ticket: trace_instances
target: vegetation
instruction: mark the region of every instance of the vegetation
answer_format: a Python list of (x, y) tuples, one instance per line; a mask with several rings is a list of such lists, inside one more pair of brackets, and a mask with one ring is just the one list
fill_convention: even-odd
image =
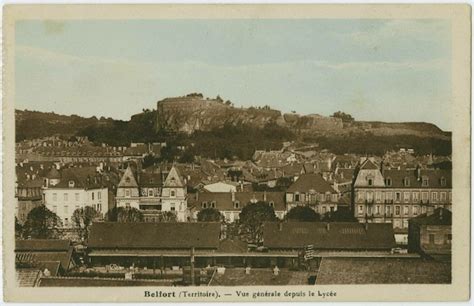
[(320, 221), (320, 215), (317, 213), (311, 208), (307, 206), (296, 206), (289, 210), (287, 214), (286, 215), (286, 219), (289, 221), (310, 222), (313, 222)]
[(206, 208), (202, 210), (197, 214), (197, 220), (201, 222), (219, 222), (223, 220), (223, 215), (217, 209), (213, 208)]
[(343, 113), (345, 112), (337, 111), (331, 117), (338, 118), (342, 119), (343, 122), (353, 122), (354, 120), (354, 118), (349, 114)]
[(19, 239), (22, 238), (23, 234), (23, 225), (19, 222), (17, 217), (15, 215), (15, 239)]
[(261, 243), (263, 236), (263, 223), (270, 221), (276, 221), (277, 219), (274, 209), (266, 202), (260, 201), (255, 203), (250, 203), (244, 207), (239, 215), (239, 221), (243, 232), (247, 237), (247, 241), (250, 243)]
[(100, 213), (97, 210), (90, 206), (86, 206), (83, 208), (79, 208), (74, 211), (71, 219), (75, 226), (78, 230), (79, 235), (82, 241), (87, 241), (88, 237), (89, 237), (90, 227), (93, 221), (100, 217)]
[(105, 219), (108, 221), (115, 222), (143, 222), (144, 218), (143, 215), (138, 209), (134, 208), (114, 207), (107, 212), (106, 215)]
[(23, 228), (23, 238), (40, 239), (55, 239), (59, 237), (59, 229), (62, 224), (60, 219), (55, 213), (50, 211), (46, 206), (42, 205), (32, 209), (29, 213), (26, 221)]
[(327, 212), (327, 213), (323, 215), (323, 221), (326, 222), (358, 222), (358, 219), (354, 217), (354, 215), (349, 209), (339, 208), (339, 209), (333, 212)]
[(161, 222), (177, 222), (177, 218), (176, 214), (170, 211), (166, 211), (161, 213), (158, 215), (158, 221)]

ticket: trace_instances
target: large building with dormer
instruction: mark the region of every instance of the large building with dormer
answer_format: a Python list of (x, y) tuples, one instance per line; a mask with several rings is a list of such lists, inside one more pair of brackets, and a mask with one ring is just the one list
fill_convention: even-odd
[(173, 166), (169, 171), (164, 169), (154, 169), (151, 171), (145, 171), (135, 170), (129, 165), (123, 175), (117, 187), (116, 204), (117, 207), (132, 207), (138, 209), (143, 213), (145, 221), (150, 222), (155, 222), (160, 220), (160, 215), (164, 212), (171, 212), (176, 214), (177, 220), (182, 222), (188, 220), (187, 200), (187, 188), (185, 183), (177, 168)]
[(418, 168), (414, 169), (387, 169), (370, 159), (366, 159), (360, 166), (354, 184), (354, 215), (361, 222), (392, 223), (396, 234), (400, 234), (405, 240), (408, 229), (408, 220), (425, 213), (430, 212), (439, 207), (451, 210), (452, 202), (451, 170), (427, 169)]

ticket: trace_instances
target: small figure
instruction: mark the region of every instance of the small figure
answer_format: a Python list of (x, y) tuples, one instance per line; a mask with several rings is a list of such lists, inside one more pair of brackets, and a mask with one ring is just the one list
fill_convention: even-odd
[(278, 267), (278, 266), (275, 265), (274, 270), (273, 268), (273, 273), (276, 277), (277, 275), (278, 277), (280, 270)]
[(251, 267), (249, 266), (248, 265), (245, 269), (245, 273), (246, 275), (250, 275)]

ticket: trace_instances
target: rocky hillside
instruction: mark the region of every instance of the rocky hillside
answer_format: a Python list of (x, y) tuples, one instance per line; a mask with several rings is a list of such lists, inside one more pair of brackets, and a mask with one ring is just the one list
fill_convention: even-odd
[(246, 124), (260, 128), (269, 123), (273, 123), (299, 133), (315, 135), (348, 135), (369, 133), (373, 135), (380, 136), (409, 135), (423, 137), (433, 137), (443, 139), (449, 139), (450, 135), (431, 123), (398, 123), (343, 121), (344, 119), (313, 114), (309, 115), (285, 114), (268, 107), (258, 108), (237, 108), (219, 98), (213, 99), (203, 98), (202, 94), (192, 94), (183, 97), (167, 98), (157, 103), (157, 111), (156, 126), (157, 130), (165, 130), (190, 134), (196, 131), (208, 131), (222, 127), (227, 124), (237, 125)]

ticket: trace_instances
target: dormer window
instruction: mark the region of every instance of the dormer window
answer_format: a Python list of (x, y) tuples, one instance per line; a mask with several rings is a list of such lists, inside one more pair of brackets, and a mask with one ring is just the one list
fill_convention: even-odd
[(151, 189), (148, 190), (148, 195), (149, 197), (153, 197), (153, 190)]
[(130, 183), (130, 178), (128, 177), (126, 177), (125, 180), (126, 183)]
[(210, 206), (211, 208), (215, 208), (216, 206), (216, 202), (214, 201), (212, 201)]
[(209, 203), (206, 202), (202, 202), (201, 207), (203, 208), (207, 208), (207, 204)]
[(422, 177), (422, 186), (425, 187), (429, 186), (429, 181), (428, 177)]
[(441, 177), (440, 181), (441, 185), (441, 186), (445, 187), (446, 185), (446, 178), (445, 177)]
[(269, 202), (270, 207), (274, 208), (274, 202), (272, 201)]
[(403, 181), (405, 187), (409, 187), (410, 185), (410, 179), (407, 177), (405, 177)]
[(68, 183), (69, 188), (74, 188), (75, 186), (75, 182), (72, 180), (71, 179)]
[(390, 178), (386, 178), (385, 181), (386, 186), (388, 187), (392, 186), (392, 179)]
[(240, 207), (240, 202), (239, 201), (235, 201), (234, 203), (234, 207), (235, 209), (239, 209)]

